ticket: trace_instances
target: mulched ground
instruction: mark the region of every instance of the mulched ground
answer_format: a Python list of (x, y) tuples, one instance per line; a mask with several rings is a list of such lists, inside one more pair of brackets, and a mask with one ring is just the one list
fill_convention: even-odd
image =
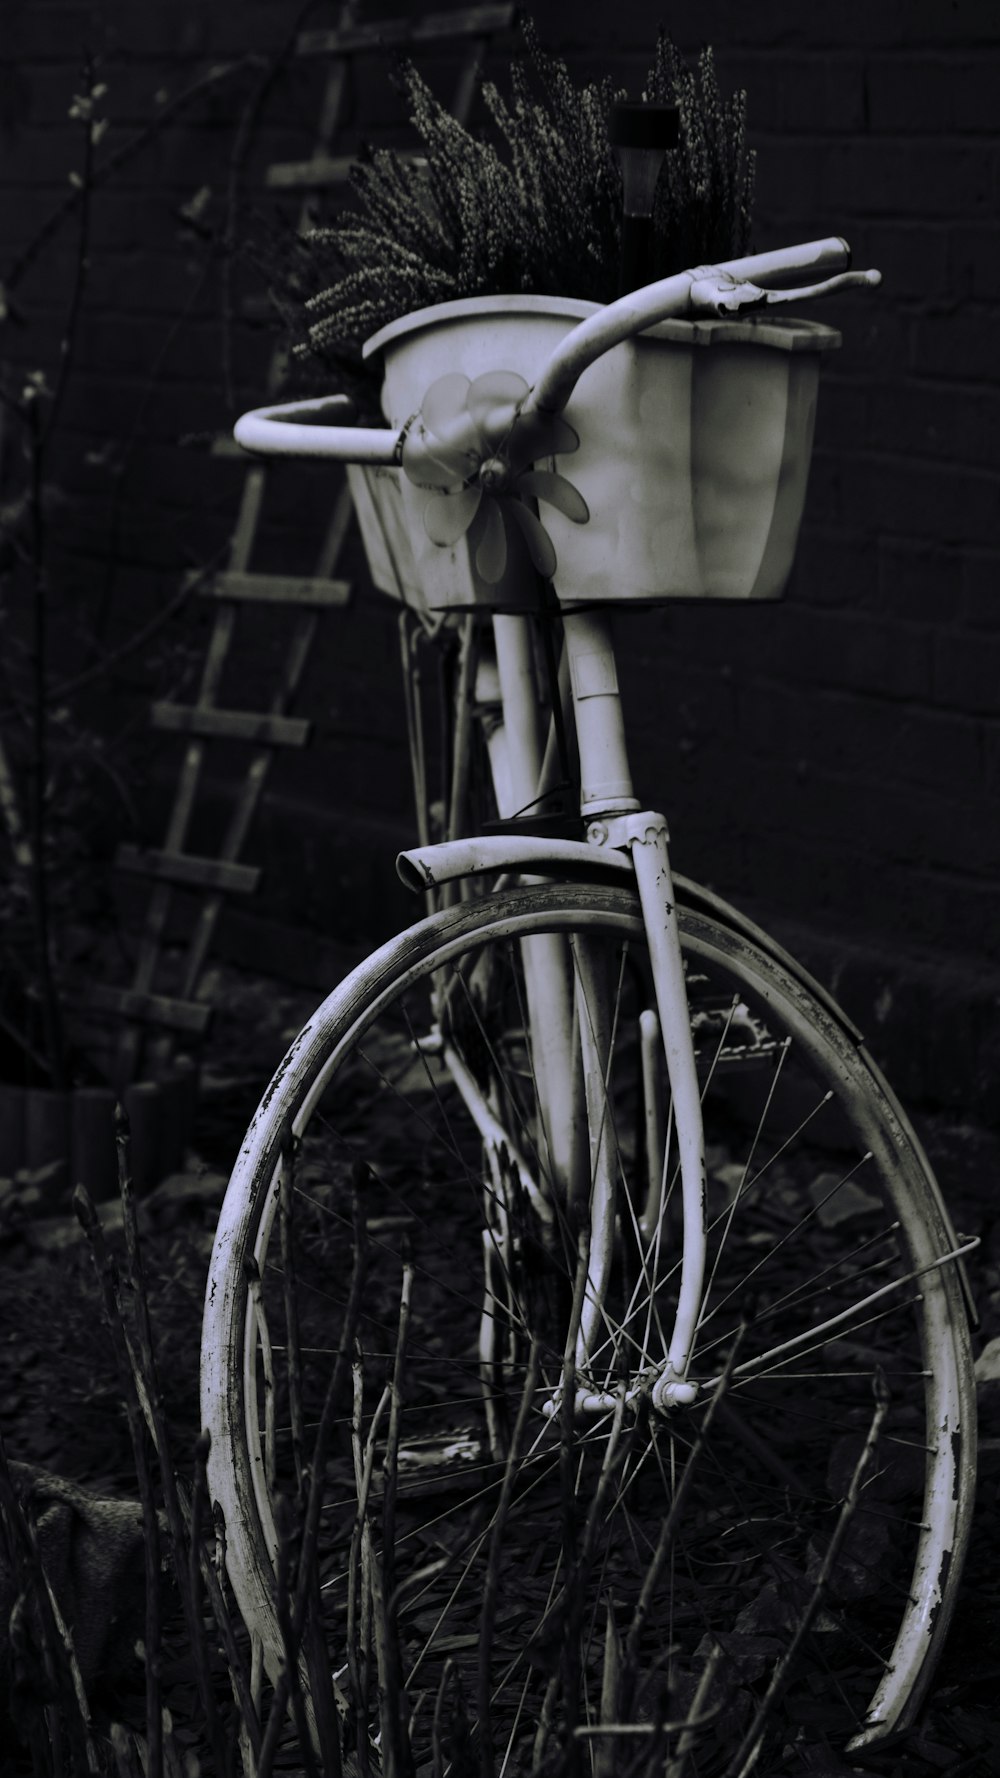
[[(111, 1341), (103, 1322), (90, 1254), (70, 1218), (0, 1226), (0, 1427), (9, 1458), (38, 1464), (102, 1493), (135, 1497), (135, 1474)], [(268, 1073), (309, 1008), (309, 997), (226, 973), (224, 1004), (206, 1074), (197, 1138), (198, 1152), (183, 1178), (156, 1193), (142, 1209), (143, 1251), (163, 1389), (178, 1457), (186, 1464), (198, 1431), (197, 1383), (202, 1293), (224, 1176)], [(920, 1723), (906, 1744), (863, 1765), (838, 1764), (825, 1778), (855, 1770), (881, 1773), (886, 1778), (992, 1778), (1000, 1769), (1000, 1544), (1000, 1385), (986, 1382), (980, 1394), (983, 1448), (974, 1539), (955, 1623), (931, 1698)], [(947, 1119), (926, 1118), (919, 1128), (946, 1190), (958, 1228), (983, 1240), (972, 1268), (982, 1320), (977, 1350), (1000, 1331), (1000, 1137)], [(168, 1630), (165, 1674), (182, 1715), (193, 1705), (193, 1678), (181, 1638)]]

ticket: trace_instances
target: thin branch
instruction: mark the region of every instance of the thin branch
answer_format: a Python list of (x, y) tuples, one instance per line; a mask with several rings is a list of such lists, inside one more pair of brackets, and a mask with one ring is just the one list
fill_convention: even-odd
[[(367, 1264), (367, 1238), (360, 1191), (355, 1191), (354, 1260), (342, 1332), (318, 1424), (311, 1465), (308, 1494), (299, 1559), (296, 1593), (290, 1619), (292, 1647), (299, 1648), (310, 1600), (310, 1574), (317, 1560), (319, 1527), (323, 1499), (326, 1456), (350, 1367), (360, 1317)], [(286, 1661), (275, 1685), (269, 1719), (261, 1743), (258, 1765), (258, 1778), (269, 1778), (291, 1689), (291, 1675)], [(335, 1770), (328, 1778), (339, 1778)]]
[[(303, 0), (281, 43), (265, 65), (263, 74), (242, 112), (231, 152), (227, 180), (225, 219), (220, 240), (222, 255), (222, 357), (223, 387), (227, 406), (232, 407), (234, 385), (232, 351), (233, 275), (236, 254), (242, 181), (256, 126), (265, 103), (292, 53), (307, 16), (314, 10), (318, 0)], [(356, 8), (349, 6), (342, 10), (352, 13)]]
[(865, 1441), (860, 1452), (830, 1541), (793, 1635), (773, 1671), (769, 1685), (751, 1723), (726, 1769), (725, 1778), (748, 1778), (758, 1762), (768, 1721), (787, 1686), (797, 1654), (821, 1606), (829, 1580), (860, 1499), (862, 1481), (874, 1458), (890, 1399), (884, 1375), (879, 1367), (873, 1381), (875, 1405)]
[(48, 594), (46, 570), (46, 537), (42, 501), (44, 439), (36, 401), (28, 407), (30, 466), (32, 660), (31, 665), (31, 751), (28, 772), (28, 829), (31, 850), (30, 887), (46, 1058), (52, 1085), (61, 1091), (67, 1083), (61, 1013), (56, 993), (52, 967), (48, 872), (46, 850), (48, 783), (48, 711), (46, 695), (48, 667)]
[(68, 384), (84, 293), (89, 272), (89, 258), (95, 128), (92, 113), (95, 91), (92, 65), (88, 57), (84, 69), (84, 95), (74, 106), (72, 115), (79, 115), (83, 132), (82, 166), (73, 184), (79, 195), (79, 228), (73, 278), (54, 388), (41, 436), (42, 447), (47, 444), (55, 429)]
[(532, 1340), (527, 1368), (515, 1425), (510, 1443), (500, 1495), (493, 1521), (480, 1616), (480, 1642), (478, 1660), (478, 1723), (480, 1742), (480, 1771), (483, 1778), (493, 1778), (494, 1768), (491, 1715), (492, 1689), (492, 1646), (497, 1598), (499, 1591), (503, 1535), (512, 1500), (530, 1417), (534, 1407), (541, 1367), (540, 1343), (537, 1334)]
[(185, 1584), (187, 1570), (182, 1557), (191, 1528), (181, 1504), (161, 1396), (138, 1233), (130, 1165), (129, 1124), (123, 1108), (116, 1107), (115, 1134), (118, 1162), (120, 1195), (129, 1272), (134, 1301), (135, 1349), (129, 1354), (138, 1365), (152, 1421), (150, 1429), (158, 1458), (166, 1513), (173, 1545), (174, 1563), (181, 1592), (187, 1629), (195, 1659), (201, 1705), (218, 1773), (225, 1772), (225, 1745), (212, 1690), (201, 1615)]
[[(48, 1730), (50, 1751), (49, 1769), (59, 1770), (62, 1744), (61, 1720), (67, 1725), (73, 1771), (96, 1773), (99, 1769), (86, 1695), (72, 1640), (45, 1571), (35, 1533), (17, 1495), (10, 1472), (4, 1443), (0, 1436), (0, 1522), (4, 1530), (18, 1598), (22, 1600), (30, 1593), (38, 1612), (42, 1657), (51, 1696)], [(11, 1637), (14, 1641), (12, 1613)]]
[[(217, 65), (163, 105), (154, 117), (123, 144), (100, 159), (93, 168), (91, 188), (95, 188), (131, 159), (152, 140), (183, 110), (197, 98), (233, 77), (261, 67), (266, 59), (254, 51), (231, 63)], [(73, 212), (81, 201), (81, 189), (72, 186), (16, 258), (1, 283), (8, 298), (62, 224)]]

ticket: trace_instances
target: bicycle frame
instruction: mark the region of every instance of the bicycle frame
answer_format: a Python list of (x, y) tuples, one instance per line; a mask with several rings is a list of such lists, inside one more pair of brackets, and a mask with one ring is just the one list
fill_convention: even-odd
[[(665, 818), (641, 809), (633, 792), (608, 618), (601, 612), (567, 610), (562, 617), (581, 772), (581, 813), (588, 825), (584, 855), (618, 848), (629, 857), (641, 904), (650, 956), (655, 1005), (644, 1012), (645, 1074), (656, 1097), (653, 1056), (659, 1036), (669, 1081), (679, 1161), (684, 1232), (678, 1298), (665, 1359), (656, 1372), (635, 1380), (661, 1412), (692, 1400), (696, 1391), (687, 1375), (705, 1270), (705, 1164), (700, 1099), (685, 989)], [(547, 1169), (565, 1205), (579, 1215), (586, 1202), (589, 1245), (585, 1300), (577, 1344), (577, 1372), (587, 1369), (599, 1331), (615, 1236), (616, 1146), (604, 1094), (610, 1016), (584, 945), (569, 959), (562, 939), (540, 935), (523, 941), (530, 1047)], [(667, 317), (683, 314), (726, 315), (851, 284), (876, 285), (877, 272), (846, 272), (850, 252), (840, 237), (770, 254), (692, 269), (623, 297), (575, 326), (554, 351), (514, 416), (527, 423), (562, 412), (583, 372), (610, 348)], [(495, 615), (493, 625), (504, 740), (490, 754), (502, 819), (534, 807), (546, 777), (528, 618)], [(338, 397), (243, 415), (234, 431), (239, 443), (278, 454), (332, 456), (357, 463), (400, 464), (410, 421), (400, 434), (328, 424), (349, 417), (350, 404)], [(494, 1107), (451, 1055), (451, 1071), (481, 1133), (492, 1171), (501, 1179), (503, 1141)], [(652, 1251), (666, 1205), (653, 1154), (644, 1215)], [(820, 285), (768, 289), (748, 281), (756, 275), (782, 287), (806, 271), (836, 274)], [(567, 856), (560, 842), (541, 842), (535, 855), (539, 869), (558, 869)], [(421, 849), (424, 870), (433, 878), (435, 847)], [(588, 1390), (587, 1405), (604, 1407), (605, 1392)], [(659, 1122), (652, 1106), (648, 1126), (655, 1133)]]

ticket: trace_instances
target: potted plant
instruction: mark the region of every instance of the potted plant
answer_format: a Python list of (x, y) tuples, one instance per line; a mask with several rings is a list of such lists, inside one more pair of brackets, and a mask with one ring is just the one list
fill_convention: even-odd
[[(776, 596), (787, 575), (804, 492), (815, 393), (816, 350), (838, 337), (813, 323), (667, 322), (651, 334), (617, 347), (589, 371), (565, 421), (523, 444), (494, 486), (480, 472), (501, 430), (554, 346), (579, 320), (620, 294), (622, 178), (610, 126), (617, 95), (610, 81), (576, 87), (563, 63), (542, 51), (530, 22), (524, 21), (525, 53), (512, 64), (508, 99), (490, 82), (482, 88), (492, 133), (480, 140), (452, 118), (409, 63), (398, 74), (423, 151), (418, 161), (382, 149), (358, 164), (352, 173), (358, 208), (304, 237), (296, 268), (298, 354), (320, 361), (343, 388), (375, 406), (366, 366), (383, 367), (382, 410), (395, 429), (411, 423), (401, 470), (349, 470), (375, 584), (432, 606), (518, 609), (526, 594), (525, 559), (552, 581), (561, 597), (647, 601), (676, 596)], [(677, 110), (677, 146), (663, 157), (651, 202), (645, 281), (747, 252), (755, 165), (746, 141), (746, 94), (721, 95), (711, 48), (690, 68), (662, 32), (642, 98)], [(742, 421), (734, 444), (733, 422), (748, 407), (761, 416), (761, 437), (748, 453)], [(692, 475), (692, 464), (721, 455), (719, 476)]]

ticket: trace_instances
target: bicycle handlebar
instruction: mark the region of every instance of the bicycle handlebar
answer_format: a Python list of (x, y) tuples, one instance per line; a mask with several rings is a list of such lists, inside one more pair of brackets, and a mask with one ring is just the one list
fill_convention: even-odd
[(246, 449), (263, 455), (336, 460), (374, 464), (390, 464), (396, 460), (398, 440), (397, 434), (386, 429), (327, 424), (329, 418), (349, 421), (356, 411), (354, 402), (347, 396), (328, 396), (253, 410), (241, 416), (234, 426), (234, 439)]
[[(521, 413), (559, 414), (566, 405), (581, 375), (596, 359), (626, 339), (669, 318), (691, 316), (723, 317), (774, 303), (801, 300), (849, 285), (877, 286), (881, 273), (849, 271), (850, 247), (842, 238), (834, 237), (791, 248), (688, 270), (640, 289), (595, 312), (565, 336), (551, 356), (525, 402)], [(818, 283), (788, 288), (786, 282), (807, 272), (836, 273)]]
[[(849, 245), (838, 236), (796, 246), (691, 269), (636, 290), (595, 311), (569, 332), (549, 358), (520, 412), (558, 414), (566, 405), (585, 369), (612, 347), (668, 318), (733, 316), (743, 310), (807, 298), (848, 286), (875, 287), (882, 277), (877, 271), (851, 272)], [(233, 436), (246, 450), (264, 455), (321, 459), (379, 465), (399, 464), (404, 433), (328, 422), (332, 419), (347, 422), (356, 410), (347, 396), (331, 396), (252, 410), (237, 421)], [(789, 287), (789, 280), (820, 273), (822, 282)]]

